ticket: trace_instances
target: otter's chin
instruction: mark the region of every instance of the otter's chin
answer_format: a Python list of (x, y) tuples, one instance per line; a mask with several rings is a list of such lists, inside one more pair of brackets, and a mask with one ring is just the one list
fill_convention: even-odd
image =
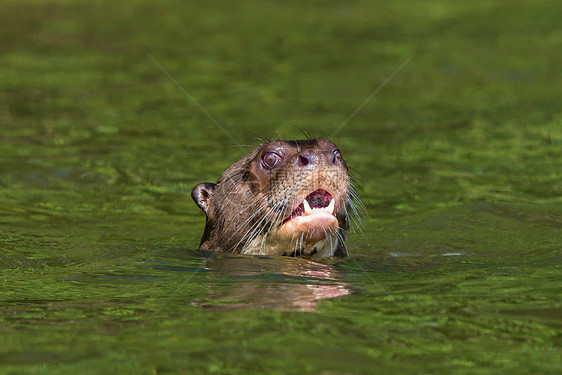
[(319, 189), (309, 194), (289, 215), (282, 223), (272, 229), (264, 236), (259, 237), (242, 252), (248, 254), (263, 253), (264, 249), (268, 254), (288, 255), (293, 253), (303, 255), (332, 256), (337, 244), (337, 234), (339, 230), (339, 222), (335, 215), (336, 199), (327, 190)]
[(277, 229), (277, 235), (281, 237), (285, 237), (292, 241), (298, 241), (308, 243), (314, 243), (335, 235), (340, 227), (337, 219), (334, 215), (336, 201), (332, 194), (326, 190), (322, 189), (317, 189), (304, 198), (303, 200), (291, 214), (289, 218), (282, 223)]
[(291, 218), (280, 226), (277, 230), (277, 235), (286, 237), (290, 240), (302, 239), (307, 242), (317, 242), (329, 236), (333, 235), (338, 232), (339, 224), (337, 219), (333, 214), (333, 208), (331, 213), (325, 209), (312, 209), (311, 211), (302, 215)]

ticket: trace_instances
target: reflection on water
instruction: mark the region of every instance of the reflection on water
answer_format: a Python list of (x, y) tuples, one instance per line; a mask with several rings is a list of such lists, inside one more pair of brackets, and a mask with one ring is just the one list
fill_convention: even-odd
[(240, 256), (214, 256), (206, 259), (204, 268), (223, 274), (223, 279), (217, 283), (216, 279), (208, 284), (209, 294), (206, 302), (196, 304), (212, 309), (232, 309), (254, 307), (280, 310), (303, 311), (314, 311), (319, 301), (325, 299), (343, 296), (351, 294), (351, 289), (342, 279), (342, 275), (333, 265), (315, 262), (306, 259), (281, 257), (271, 258)]

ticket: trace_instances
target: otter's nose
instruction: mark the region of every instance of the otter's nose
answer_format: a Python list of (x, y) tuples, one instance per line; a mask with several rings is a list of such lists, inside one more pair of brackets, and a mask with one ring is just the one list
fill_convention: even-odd
[(323, 154), (321, 153), (308, 152), (304, 151), (306, 152), (301, 152), (296, 159), (296, 162), (298, 166), (303, 167), (317, 167), (321, 164), (325, 163), (325, 158)]
[(297, 160), (298, 164), (302, 166), (305, 166), (309, 164), (311, 160), (311, 157), (308, 155), (302, 154), (302, 153), (298, 156)]

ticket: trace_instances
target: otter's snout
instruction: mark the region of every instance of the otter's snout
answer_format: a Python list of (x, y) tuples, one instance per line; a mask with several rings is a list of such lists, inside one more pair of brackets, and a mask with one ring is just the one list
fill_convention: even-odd
[(301, 165), (301, 166), (305, 166), (309, 164), (310, 160), (310, 155), (300, 154), (297, 159), (297, 163)]
[(301, 152), (297, 157), (295, 161), (299, 167), (320, 167), (324, 166), (326, 167), (330, 166), (337, 165), (339, 161), (339, 151), (329, 152), (319, 152), (315, 150)]

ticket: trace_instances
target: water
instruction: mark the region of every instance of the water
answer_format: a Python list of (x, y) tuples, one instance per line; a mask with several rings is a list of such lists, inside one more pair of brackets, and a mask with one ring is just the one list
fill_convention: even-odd
[[(542, 374), (559, 373), (562, 317), (560, 272), (562, 157), (559, 3), (554, 1), (434, 2), (218, 2), (91, 1), (6, 1), (0, 14), (0, 310), (0, 374), (64, 373), (337, 374), (397, 373)], [(348, 239), (350, 258), (320, 260), (215, 254), (197, 250), (205, 218), (188, 196), (198, 182), (216, 181), (222, 170), (257, 145), (254, 135), (298, 139), (301, 128), (327, 136), (337, 129), (402, 62), (417, 51), (413, 60), (333, 138), (361, 183), (367, 214)], [(236, 144), (191, 103), (146, 56), (147, 50), (238, 140)]]

